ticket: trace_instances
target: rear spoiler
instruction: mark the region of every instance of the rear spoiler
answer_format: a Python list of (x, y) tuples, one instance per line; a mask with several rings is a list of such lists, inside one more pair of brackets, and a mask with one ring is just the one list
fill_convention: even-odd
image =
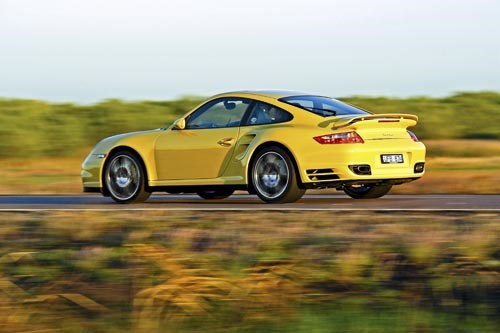
[(418, 121), (418, 117), (414, 115), (408, 114), (372, 114), (370, 115), (366, 115), (345, 119), (340, 119), (334, 123), (332, 129), (336, 129), (348, 126), (358, 122), (372, 120), (377, 120), (382, 123), (384, 122), (389, 123), (405, 122), (408, 127), (414, 126)]

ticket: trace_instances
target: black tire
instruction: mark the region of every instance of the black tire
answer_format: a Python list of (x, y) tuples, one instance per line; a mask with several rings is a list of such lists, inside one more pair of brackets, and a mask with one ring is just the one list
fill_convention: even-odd
[(370, 185), (353, 185), (345, 186), (343, 190), (346, 194), (355, 199), (372, 199), (379, 198), (387, 194), (391, 189), (393, 185)]
[(234, 193), (234, 190), (230, 189), (219, 189), (215, 190), (207, 190), (197, 191), (197, 194), (202, 198), (208, 200), (217, 200), (224, 199), (230, 196)]
[(253, 189), (260, 199), (267, 203), (290, 203), (299, 200), (306, 191), (300, 188), (294, 165), (289, 155), (281, 147), (271, 146), (258, 151), (252, 161), (250, 172), (250, 180)]
[(128, 151), (119, 151), (111, 155), (106, 164), (103, 180), (107, 190), (114, 201), (124, 204), (129, 203), (138, 203), (143, 202), (148, 199), (151, 193), (146, 190), (146, 180), (145, 173), (140, 160), (136, 155)]

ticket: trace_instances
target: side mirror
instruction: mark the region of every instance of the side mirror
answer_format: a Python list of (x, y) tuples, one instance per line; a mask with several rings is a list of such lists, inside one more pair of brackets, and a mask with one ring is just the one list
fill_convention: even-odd
[(174, 129), (181, 130), (185, 129), (186, 123), (184, 118), (180, 118), (175, 121), (174, 120), (173, 126), (174, 124)]

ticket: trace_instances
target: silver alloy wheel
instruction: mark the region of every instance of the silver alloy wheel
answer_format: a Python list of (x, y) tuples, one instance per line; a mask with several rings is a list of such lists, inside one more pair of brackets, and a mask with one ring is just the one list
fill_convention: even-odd
[(252, 174), (254, 185), (259, 193), (263, 196), (269, 199), (274, 199), (282, 195), (285, 191), (288, 185), (290, 178), (290, 171), (284, 157), (278, 153), (273, 151), (265, 152), (256, 162)]
[(109, 164), (107, 170), (106, 179), (109, 190), (114, 197), (122, 201), (130, 200), (138, 191), (141, 185), (141, 176), (139, 167), (136, 161), (128, 155), (117, 155)]

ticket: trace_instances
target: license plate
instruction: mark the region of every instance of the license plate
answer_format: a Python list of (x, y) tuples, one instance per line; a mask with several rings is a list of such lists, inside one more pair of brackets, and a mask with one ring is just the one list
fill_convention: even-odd
[(403, 155), (401, 154), (385, 154), (381, 155), (382, 164), (392, 164), (403, 163)]

